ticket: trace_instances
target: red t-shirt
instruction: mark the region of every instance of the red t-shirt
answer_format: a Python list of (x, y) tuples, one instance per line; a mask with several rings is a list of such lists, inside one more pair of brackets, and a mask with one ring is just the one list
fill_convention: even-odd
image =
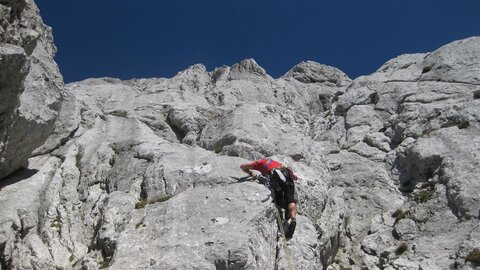
[[(282, 164), (274, 160), (272, 160), (269, 162), (270, 159), (263, 159), (255, 161), (249, 164), (253, 166), (253, 169), (259, 171), (265, 176), (273, 169), (278, 168), (282, 166)], [(268, 162), (268, 166), (267, 164)]]

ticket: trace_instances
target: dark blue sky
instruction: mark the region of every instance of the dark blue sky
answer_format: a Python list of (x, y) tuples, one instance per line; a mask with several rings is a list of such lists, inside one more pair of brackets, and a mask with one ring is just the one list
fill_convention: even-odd
[(70, 82), (87, 78), (108, 76), (124, 79), (150, 77), (169, 77), (195, 63), (203, 63), (209, 71), (222, 65), (231, 65), (245, 58), (254, 58), (272, 77), (279, 77), (296, 64), (304, 60), (312, 60), (339, 68), (352, 78), (372, 73), (388, 60), (400, 54), (432, 51), (441, 46), (452, 41), (480, 34), (480, 0), (272, 0), (50, 0), (36, 0), (45, 22), (53, 28), (54, 37), (58, 50), (56, 58), (66, 82)]

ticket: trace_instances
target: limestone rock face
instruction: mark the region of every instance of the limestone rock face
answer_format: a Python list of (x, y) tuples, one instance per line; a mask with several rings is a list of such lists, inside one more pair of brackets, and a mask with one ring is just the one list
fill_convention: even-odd
[(31, 0), (9, 0), (0, 2), (0, 79), (2, 102), (0, 109), (0, 179), (20, 168), (25, 167), (33, 150), (44, 143), (48, 136), (52, 133), (59, 110), (63, 80), (53, 59), (56, 49), (52, 39), (51, 28), (43, 24), (36, 6)]
[(299, 64), (294, 67), (288, 72), (286, 73), (284, 77), (291, 77), (301, 82), (306, 83), (322, 83), (329, 84), (335, 86), (347, 86), (351, 81), (345, 73), (336, 68), (324, 65), (311, 61), (307, 61)]
[[(54, 123), (55, 131), (34, 153), (27, 168), (4, 179), (0, 192), (0, 269), (261, 269), (473, 269), (477, 268), (480, 237), (479, 222), (480, 90), (477, 73), (480, 38), (475, 37), (449, 44), (430, 54), (403, 55), (389, 61), (373, 74), (352, 80), (338, 69), (309, 61), (301, 63), (280, 78), (274, 79), (252, 59), (209, 72), (203, 65), (195, 65), (171, 78), (138, 79), (125, 81), (109, 78), (97, 78), (68, 84), (58, 105), (59, 117)], [(241, 163), (269, 156), (292, 167), (300, 179), (296, 183), (299, 214), (294, 237), (287, 241), (281, 234), (287, 225), (282, 220), (264, 180), (252, 181), (239, 169)], [(8, 89), (20, 87), (29, 75), (29, 52), (20, 46), (13, 44), (1, 47), (0, 69), (7, 66)], [(21, 94), (8, 91), (5, 98), (21, 101)], [(3, 111), (16, 111), (9, 102), (0, 105)]]

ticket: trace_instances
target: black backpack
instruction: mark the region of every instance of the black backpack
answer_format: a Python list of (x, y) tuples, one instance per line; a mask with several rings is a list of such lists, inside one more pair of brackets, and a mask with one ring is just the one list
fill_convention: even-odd
[(294, 180), (293, 177), (294, 175), (290, 168), (275, 168), (277, 169), (272, 169), (270, 172), (270, 180), (280, 184), (280, 186), (282, 186), (286, 184), (288, 185), (292, 185)]

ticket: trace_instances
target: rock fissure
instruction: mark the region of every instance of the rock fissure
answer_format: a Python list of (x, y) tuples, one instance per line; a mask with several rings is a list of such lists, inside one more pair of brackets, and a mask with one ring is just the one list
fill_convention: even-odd
[(186, 132), (176, 125), (177, 124), (172, 123), (171, 119), (168, 116), (166, 122), (170, 127), (175, 134), (176, 137), (179, 142), (182, 143), (182, 142), (186, 136), (187, 132)]

